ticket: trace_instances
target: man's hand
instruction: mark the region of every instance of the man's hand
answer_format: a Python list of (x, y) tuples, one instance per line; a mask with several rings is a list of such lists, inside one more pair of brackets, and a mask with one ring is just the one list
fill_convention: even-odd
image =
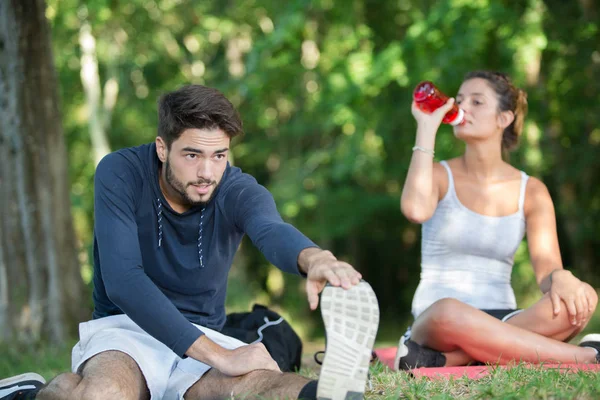
[(269, 370), (281, 372), (277, 364), (270, 355), (264, 345), (260, 343), (251, 344), (227, 351), (224, 357), (220, 357), (213, 366), (225, 375), (234, 376), (244, 375), (255, 370)]
[(237, 376), (244, 375), (255, 370), (270, 370), (280, 372), (278, 365), (269, 354), (265, 346), (261, 343), (250, 344), (233, 350), (226, 349), (211, 340), (203, 335), (195, 341), (185, 354), (212, 367), (229, 376)]
[(299, 253), (298, 262), (301, 271), (307, 274), (306, 289), (311, 310), (315, 310), (318, 306), (319, 294), (323, 289), (328, 281), (332, 286), (340, 286), (346, 289), (359, 283), (362, 275), (358, 272), (349, 264), (345, 262), (337, 260), (335, 256), (329, 251), (316, 248), (306, 248)]

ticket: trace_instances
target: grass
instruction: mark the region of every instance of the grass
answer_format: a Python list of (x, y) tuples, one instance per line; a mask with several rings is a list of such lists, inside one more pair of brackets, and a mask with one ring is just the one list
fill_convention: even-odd
[[(426, 378), (413, 378), (410, 374), (393, 372), (379, 362), (371, 366), (371, 388), (366, 391), (366, 400), (417, 399), (536, 399), (542, 400), (575, 399), (590, 400), (600, 398), (600, 374), (587, 371), (566, 373), (523, 365), (519, 365), (511, 369), (491, 368), (491, 374), (475, 381), (464, 378), (431, 380)], [(69, 371), (71, 347), (57, 348), (43, 345), (35, 348), (0, 347), (0, 378), (30, 371), (38, 372), (48, 380), (60, 373)], [(318, 368), (310, 366), (302, 369), (299, 373), (311, 378), (318, 377)], [(307, 354), (305, 359), (312, 359), (312, 354)]]
[(71, 358), (71, 350), (77, 341), (73, 341), (69, 346), (59, 347), (55, 347), (42, 344), (34, 347), (26, 347), (23, 344), (12, 346), (6, 344), (0, 345), (0, 379), (10, 376), (16, 375), (27, 372), (36, 372), (48, 380), (61, 373), (70, 372)]
[[(509, 369), (490, 367), (490, 374), (476, 380), (464, 378), (437, 379), (433, 380), (425, 377), (417, 378), (405, 372), (395, 372), (378, 362), (370, 367), (371, 379), (371, 384), (365, 393), (365, 400), (381, 400), (404, 399), (417, 400), (434, 399), (438, 400), (453, 399), (515, 399), (549, 400), (568, 399), (595, 400), (600, 398), (600, 373), (589, 371), (580, 371), (566, 373), (525, 364), (517, 365)], [(318, 368), (303, 368), (299, 373), (315, 380), (318, 376)]]
[(391, 371), (379, 363), (372, 368), (372, 377), (373, 389), (366, 393), (367, 399), (487, 399), (596, 399), (600, 398), (600, 376), (596, 373), (585, 371), (569, 373), (561, 373), (555, 370), (549, 370), (538, 367), (529, 367), (525, 365), (520, 365), (510, 369), (492, 368), (491, 374), (477, 380), (471, 380), (466, 378), (433, 380), (426, 378), (412, 378), (408, 373), (398, 373)]

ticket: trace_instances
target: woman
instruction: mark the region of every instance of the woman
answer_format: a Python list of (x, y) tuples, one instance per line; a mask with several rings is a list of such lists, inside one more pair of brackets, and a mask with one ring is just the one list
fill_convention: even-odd
[[(506, 75), (488, 71), (468, 73), (456, 97), (456, 104), (465, 111), (465, 123), (454, 127), (454, 135), (466, 145), (463, 156), (438, 163), (433, 162), (435, 137), (443, 116), (453, 106), (454, 98), (430, 115), (420, 111), (413, 102), (412, 112), (417, 122), (416, 142), (401, 199), (401, 210), (410, 221), (422, 224), (422, 275), (412, 305), (414, 324), (401, 340), (396, 358), (396, 368), (407, 369), (422, 366), (460, 366), (474, 362), (505, 363), (512, 361), (538, 362), (587, 363), (599, 362), (600, 335), (589, 335), (577, 346), (566, 343), (584, 328), (595, 310), (598, 299), (594, 289), (563, 268), (558, 243), (553, 203), (546, 187), (540, 180), (528, 176), (504, 161), (502, 155), (517, 145), (527, 110), (526, 94), (514, 86)], [(516, 301), (510, 282), (514, 255), (525, 234), (537, 282), (543, 294), (539, 301), (525, 310), (516, 310)]]

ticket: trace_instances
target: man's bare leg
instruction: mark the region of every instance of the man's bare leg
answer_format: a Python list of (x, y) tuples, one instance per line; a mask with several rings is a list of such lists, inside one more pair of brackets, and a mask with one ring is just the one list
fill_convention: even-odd
[(85, 364), (80, 374), (66, 373), (58, 376), (51, 381), (37, 394), (36, 398), (41, 400), (76, 399), (94, 400), (105, 399), (148, 400), (150, 396), (145, 380), (136, 362), (126, 354), (118, 351), (107, 351), (90, 358)]
[(214, 369), (210, 369), (207, 373), (186, 392), (184, 399), (189, 400), (213, 400), (229, 398), (244, 399), (297, 399), (302, 389), (310, 380), (294, 373), (283, 373), (265, 370), (258, 370), (242, 376), (236, 377), (227, 376)]
[(581, 330), (584, 326), (573, 326), (568, 319), (564, 307), (558, 317), (553, 318), (548, 296), (544, 296), (542, 300), (506, 322), (502, 322), (482, 311), (454, 299), (444, 299), (435, 303), (418, 318), (411, 329), (411, 339), (417, 343), (444, 352), (447, 357), (446, 365), (464, 365), (473, 359), (485, 362), (506, 364), (512, 360), (534, 362), (560, 362), (565, 363), (584, 362), (595, 362), (595, 350), (563, 343), (562, 340), (569, 338)]

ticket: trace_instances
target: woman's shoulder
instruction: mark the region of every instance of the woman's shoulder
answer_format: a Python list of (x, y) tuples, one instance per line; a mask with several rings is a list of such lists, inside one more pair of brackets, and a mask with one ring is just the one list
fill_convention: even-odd
[(528, 215), (530, 211), (538, 209), (543, 208), (544, 205), (552, 204), (551, 196), (547, 187), (539, 178), (533, 176), (529, 176), (527, 182), (525, 194), (524, 211), (525, 215)]
[(527, 184), (526, 189), (526, 196), (533, 197), (550, 195), (546, 185), (538, 178), (534, 176), (528, 176)]

